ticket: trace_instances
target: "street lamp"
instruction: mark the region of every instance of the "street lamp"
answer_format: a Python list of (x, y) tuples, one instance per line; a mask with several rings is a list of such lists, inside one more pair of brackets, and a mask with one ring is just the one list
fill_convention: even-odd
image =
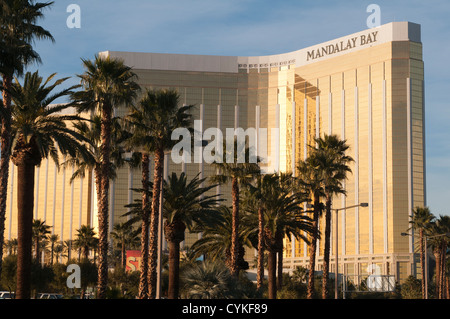
[(340, 210), (344, 210), (357, 207), (368, 207), (368, 203), (361, 203), (359, 204), (341, 208), (335, 209), (332, 208), (333, 211), (334, 209), (336, 214), (335, 223), (335, 237), (336, 247), (335, 268), (335, 299), (338, 299), (338, 258), (339, 260), (338, 253), (338, 213)]
[[(336, 250), (335, 265), (336, 269), (335, 274), (335, 299), (338, 299), (338, 213), (340, 210), (344, 210), (357, 207), (369, 207), (368, 203), (361, 203), (359, 204), (336, 209), (330, 208), (336, 212), (335, 231)], [(313, 205), (309, 203), (306, 205), (308, 209), (313, 207)]]
[[(423, 238), (424, 238), (425, 254), (424, 258), (425, 260), (425, 278), (423, 279), (425, 283), (425, 299), (428, 299), (428, 278), (429, 274), (428, 265), (428, 255), (427, 242), (429, 238), (433, 238), (445, 236), (450, 237), (450, 233), (446, 233), (437, 235), (430, 236), (424, 235)], [(401, 236), (410, 236), (414, 237), (414, 235), (407, 233), (403, 232), (402, 231)]]

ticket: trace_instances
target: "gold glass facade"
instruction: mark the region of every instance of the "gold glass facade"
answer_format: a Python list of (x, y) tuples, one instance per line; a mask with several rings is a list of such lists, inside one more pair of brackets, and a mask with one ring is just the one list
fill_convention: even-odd
[[(176, 88), (181, 96), (181, 103), (195, 105), (194, 118), (202, 121), (202, 131), (214, 126), (225, 132), (225, 128), (267, 128), (268, 153), (276, 147), (278, 156), (275, 169), (295, 173), (296, 162), (306, 157), (315, 137), (325, 133), (338, 135), (350, 145), (349, 154), (356, 160), (351, 165), (352, 172), (345, 183), (347, 195), (334, 198), (332, 207), (341, 208), (365, 202), (370, 206), (339, 211), (338, 239), (341, 270), (350, 275), (364, 275), (369, 265), (379, 265), (382, 274), (394, 274), (400, 279), (413, 272), (413, 239), (399, 235), (407, 229), (412, 207), (425, 204), (424, 125), (424, 80), (420, 26), (406, 22), (392, 23), (288, 54), (263, 57), (222, 57), (113, 52), (102, 52), (122, 59), (138, 73), (140, 85), (145, 88)], [(85, 223), (95, 224), (95, 202), (89, 200), (93, 194), (88, 179), (68, 184), (70, 172), (60, 172), (55, 175), (53, 166), (44, 161), (37, 174), (36, 216), (42, 216), (64, 240), (74, 235), (74, 229)], [(121, 215), (127, 210), (123, 207), (137, 197), (129, 189), (140, 185), (140, 172), (122, 167), (111, 187), (111, 225), (121, 221)], [(285, 268), (292, 268), (298, 265), (308, 266), (306, 243), (285, 239)], [(206, 177), (215, 174), (210, 165), (203, 163), (173, 164), (167, 155), (166, 173), (185, 171), (191, 178), (199, 173)], [(8, 206), (10, 220), (9, 237), (14, 237), (15, 207)], [(317, 266), (320, 270), (323, 256), (323, 242), (319, 241)], [(216, 191), (229, 199), (230, 189), (227, 185), (218, 187)], [(272, 128), (279, 128), (279, 140), (272, 142)], [(188, 235), (184, 245), (191, 245), (198, 236)], [(335, 254), (335, 235), (333, 226), (331, 262)], [(117, 115), (124, 115), (127, 110), (119, 109)], [(319, 228), (325, 229), (322, 220)], [(251, 259), (255, 252), (248, 252)]]

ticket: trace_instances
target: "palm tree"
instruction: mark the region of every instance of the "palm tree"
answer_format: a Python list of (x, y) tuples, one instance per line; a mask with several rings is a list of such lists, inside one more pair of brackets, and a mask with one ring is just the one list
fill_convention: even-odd
[(185, 284), (185, 289), (187, 293), (186, 297), (192, 299), (216, 299), (233, 298), (233, 294), (229, 291), (233, 281), (233, 276), (230, 275), (229, 269), (222, 264), (216, 261), (212, 261), (208, 260), (200, 264), (189, 267), (183, 274), (183, 281)]
[(426, 297), (425, 276), (426, 278), (425, 267), (425, 263), (427, 262), (425, 259), (425, 249), (428, 249), (425, 246), (425, 237), (428, 233), (433, 222), (435, 217), (430, 211), (428, 207), (417, 207), (413, 211), (411, 222), (410, 220), (411, 228), (409, 229), (413, 229), (419, 233), (420, 247), (420, 257), (422, 276), (422, 296), (424, 300)]
[(264, 243), (264, 206), (267, 192), (271, 190), (268, 186), (270, 184), (267, 182), (272, 180), (272, 174), (260, 174), (255, 177), (255, 182), (247, 185), (243, 195), (242, 204), (243, 202), (244, 209), (254, 215), (253, 209), (257, 209), (258, 223), (258, 227), (257, 242), (256, 246), (258, 254), (256, 264), (257, 262), (257, 288), (261, 290), (264, 277), (264, 252), (265, 248)]
[(73, 100), (77, 103), (79, 112), (90, 111), (97, 111), (101, 118), (101, 132), (100, 143), (101, 157), (100, 180), (98, 207), (99, 251), (98, 284), (98, 295), (99, 299), (105, 299), (108, 270), (107, 258), (108, 250), (108, 221), (109, 217), (108, 208), (110, 169), (111, 143), (112, 120), (114, 109), (122, 105), (128, 106), (136, 97), (139, 87), (135, 80), (136, 76), (132, 69), (124, 64), (122, 60), (105, 57), (101, 57), (96, 54), (94, 61), (82, 59), (86, 72), (78, 76), (84, 89), (72, 95)]
[(169, 255), (169, 280), (168, 299), (177, 299), (179, 294), (179, 275), (180, 253), (180, 243), (184, 240), (186, 228), (192, 232), (194, 225), (198, 226), (203, 224), (215, 214), (217, 205), (219, 201), (218, 195), (206, 195), (207, 192), (217, 185), (202, 186), (206, 179), (200, 179), (198, 175), (189, 181), (183, 172), (178, 177), (176, 173), (172, 173), (167, 182), (164, 182), (164, 195), (163, 216), (166, 220), (164, 226), (165, 237), (168, 243)]
[(40, 262), (40, 247), (42, 242), (47, 239), (49, 234), (51, 233), (50, 230), (51, 226), (46, 225), (45, 222), (38, 219), (33, 221), (32, 230), (32, 238), (34, 239), (35, 251), (36, 260), (39, 264)]
[(68, 260), (71, 260), (72, 258), (71, 256), (72, 254), (73, 240), (71, 239), (67, 240), (66, 240), (61, 243), (61, 248), (62, 250), (67, 252), (67, 256)]
[[(98, 200), (100, 200), (101, 174), (102, 161), (101, 136), (101, 131), (102, 121), (100, 115), (95, 114), (88, 120), (77, 121), (73, 125), (75, 130), (84, 136), (92, 142), (90, 149), (92, 155), (87, 162), (82, 157), (77, 157), (69, 159), (64, 163), (67, 167), (74, 166), (76, 169), (71, 178), (71, 183), (77, 178), (84, 178), (87, 173), (93, 172), (96, 188)], [(123, 128), (118, 117), (111, 118), (111, 137), (110, 152), (109, 179), (112, 180), (116, 178), (116, 170), (127, 163), (131, 166), (134, 166), (135, 157), (125, 159), (126, 151), (122, 143), (129, 137), (128, 133)]]
[(91, 227), (86, 225), (82, 225), (79, 229), (76, 230), (77, 232), (76, 238), (73, 243), (75, 247), (79, 249), (80, 255), (83, 255), (83, 258), (87, 260), (89, 256), (89, 251), (95, 247), (96, 241), (96, 234), (94, 230), (95, 229)]
[(59, 235), (55, 234), (54, 234), (49, 237), (49, 240), (51, 244), (51, 260), (50, 264), (53, 265), (54, 257), (54, 255), (55, 249), (59, 240)]
[[(240, 186), (249, 184), (260, 172), (259, 165), (250, 161), (251, 153), (252, 150), (246, 145), (241, 145), (236, 138), (232, 150), (227, 149), (226, 143), (224, 143), (220, 154), (216, 154), (216, 160), (212, 164), (216, 167), (217, 174), (211, 177), (211, 181), (215, 183), (223, 184), (231, 182), (232, 208), (232, 230), (230, 258), (230, 273), (237, 278), (239, 273), (239, 253), (240, 249), (239, 238), (239, 223), (240, 219), (239, 214), (239, 204)], [(240, 161), (241, 151), (243, 149), (244, 161)]]
[(13, 77), (16, 75), (22, 75), (25, 67), (34, 62), (40, 62), (40, 56), (33, 48), (32, 44), (35, 39), (47, 39), (54, 40), (51, 34), (36, 23), (43, 17), (42, 11), (53, 4), (53, 2), (42, 3), (38, 2), (21, 0), (5, 0), (0, 2), (0, 73), (2, 77), (2, 81), (0, 88), (2, 91), (1, 111), (2, 115), (1, 119), (0, 138), (0, 274), (2, 267), (6, 207), (7, 197), (7, 190), (9, 174), (9, 164), (11, 152), (11, 95), (10, 90), (13, 83)]
[(132, 225), (128, 223), (122, 223), (114, 225), (114, 229), (111, 233), (112, 237), (119, 243), (117, 243), (120, 248), (121, 254), (121, 265), (125, 270), (126, 264), (126, 248), (136, 237), (136, 233), (133, 229)]
[[(232, 265), (231, 261), (232, 223), (232, 210), (229, 206), (220, 205), (217, 210), (218, 214), (215, 214), (213, 218), (203, 221), (201, 227), (194, 228), (193, 232), (201, 232), (202, 234), (201, 238), (196, 241), (191, 247), (195, 257), (207, 256), (207, 259), (222, 262), (231, 270)], [(248, 269), (248, 264), (244, 259), (245, 250), (244, 246), (249, 247), (253, 247), (250, 240), (251, 234), (248, 227), (241, 227), (239, 230), (239, 236), (238, 241), (239, 245), (238, 266), (241, 269)]]
[(5, 243), (5, 247), (8, 251), (8, 254), (11, 255), (16, 255), (17, 253), (17, 240), (15, 237), (14, 239), (8, 240)]
[[(143, 212), (142, 227), (143, 231), (142, 240), (146, 240), (146, 235), (144, 230), (150, 216), (149, 248), (148, 256), (148, 297), (153, 299), (156, 295), (158, 244), (158, 237), (160, 197), (162, 185), (162, 176), (164, 165), (164, 153), (172, 148), (179, 141), (175, 141), (171, 138), (173, 130), (177, 128), (184, 128), (192, 130), (192, 117), (189, 113), (193, 106), (189, 105), (179, 107), (179, 94), (174, 90), (147, 90), (138, 105), (132, 107), (130, 114), (127, 118), (133, 136), (129, 144), (142, 152), (142, 184), (143, 188), (142, 197)], [(149, 173), (147, 169), (149, 161), (149, 154), (154, 154), (154, 172), (152, 194), (151, 211), (149, 212), (148, 194), (147, 190), (150, 186), (149, 181)], [(144, 251), (143, 259), (148, 254)], [(147, 297), (142, 293), (142, 297)]]
[(313, 201), (312, 224), (313, 231), (312, 232), (309, 241), (308, 251), (309, 257), (309, 271), (307, 291), (307, 298), (309, 299), (313, 298), (314, 292), (314, 282), (317, 242), (320, 236), (318, 228), (318, 221), (323, 209), (321, 199), (324, 195), (323, 182), (323, 178), (319, 171), (320, 163), (316, 156), (309, 155), (305, 160), (299, 162), (297, 167), (299, 175), (298, 178), (299, 187), (309, 193)]
[(431, 225), (430, 239), (429, 242), (433, 249), (436, 261), (436, 270), (435, 274), (436, 284), (436, 297), (443, 300), (445, 292), (445, 285), (446, 269), (445, 265), (446, 257), (446, 252), (448, 247), (449, 239), (448, 235), (450, 232), (450, 216), (444, 216), (440, 215), (439, 218), (432, 222)]
[[(270, 299), (276, 299), (277, 287), (276, 283), (277, 255), (281, 255), (283, 248), (283, 238), (293, 236), (298, 239), (307, 241), (305, 234), (312, 233), (313, 230), (310, 218), (303, 212), (302, 205), (306, 200), (305, 194), (301, 192), (293, 192), (293, 186), (286, 182), (290, 180), (289, 175), (281, 176), (277, 174), (266, 175), (263, 181), (262, 189), (264, 189), (263, 210), (264, 226), (263, 235), (264, 245), (268, 251), (268, 277), (269, 285), (268, 290)], [(252, 214), (254, 223), (256, 226), (256, 214)], [(278, 268), (282, 268), (282, 261), (279, 257), (280, 262)]]
[[(143, 186), (148, 182), (148, 186), (145, 188), (132, 188), (133, 191), (141, 194), (141, 199), (135, 199), (134, 203), (130, 203), (124, 206), (130, 210), (122, 215), (128, 219), (126, 223), (132, 225), (138, 222), (141, 222), (141, 234), (140, 238), (141, 260), (144, 261), (140, 263), (140, 277), (138, 295), (139, 299), (148, 299), (148, 264), (149, 248), (149, 227), (150, 223), (148, 207), (148, 200), (152, 195), (153, 184), (148, 181), (148, 170), (144, 169), (142, 170), (147, 172), (143, 174), (143, 181), (142, 179)], [(149, 167), (146, 159), (143, 160), (143, 166)], [(142, 204), (147, 201), (146, 205)], [(146, 195), (142, 194), (146, 191)]]
[(329, 135), (325, 134), (323, 138), (321, 137), (314, 139), (317, 146), (312, 155), (317, 157), (320, 164), (319, 171), (322, 174), (323, 186), (325, 197), (325, 237), (323, 266), (322, 287), (322, 298), (326, 299), (328, 295), (329, 266), (331, 239), (331, 213), (332, 199), (334, 195), (342, 194), (346, 194), (343, 184), (347, 177), (347, 173), (352, 172), (348, 164), (354, 160), (346, 154), (349, 148), (345, 140), (339, 139), (337, 135)]
[(14, 106), (12, 110), (12, 125), (13, 147), (12, 161), (18, 168), (17, 202), (18, 214), (18, 271), (17, 298), (30, 298), (30, 274), (33, 210), (35, 167), (40, 164), (42, 158), (51, 157), (59, 166), (59, 154), (71, 156), (90, 156), (85, 145), (90, 142), (65, 124), (69, 121), (79, 120), (79, 116), (69, 115), (61, 115), (61, 112), (72, 106), (70, 104), (52, 105), (55, 100), (70, 94), (75, 87), (70, 87), (56, 93), (51, 92), (68, 78), (57, 80), (53, 84), (49, 83), (56, 74), (50, 75), (44, 82), (36, 70), (36, 73), (26, 73), (23, 86), (17, 81), (13, 84), (10, 90)]

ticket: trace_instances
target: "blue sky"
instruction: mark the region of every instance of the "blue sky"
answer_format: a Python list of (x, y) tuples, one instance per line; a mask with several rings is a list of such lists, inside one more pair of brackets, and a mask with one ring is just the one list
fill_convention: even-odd
[[(397, 21), (409, 21), (421, 24), (425, 66), (427, 182), (428, 205), (434, 215), (450, 215), (450, 208), (446, 200), (450, 198), (450, 99), (446, 98), (450, 87), (450, 0), (368, 1), (319, 1), (285, 0), (281, 1), (233, 0), (166, 0), (162, 1), (150, 0), (58, 0), (50, 9), (45, 11), (45, 19), (39, 23), (53, 34), (56, 42), (36, 41), (36, 48), (42, 59), (42, 64), (31, 68), (38, 68), (44, 77), (56, 71), (59, 77), (71, 76), (70, 84), (78, 83), (74, 75), (82, 73), (81, 58), (92, 59), (97, 52), (106, 50), (240, 56), (256, 56), (283, 53), (292, 51), (367, 29), (366, 20), (369, 15), (365, 10), (371, 2), (381, 7), (381, 24)], [(66, 10), (71, 3), (81, 6), (81, 28), (67, 28), (66, 21), (69, 15)]]

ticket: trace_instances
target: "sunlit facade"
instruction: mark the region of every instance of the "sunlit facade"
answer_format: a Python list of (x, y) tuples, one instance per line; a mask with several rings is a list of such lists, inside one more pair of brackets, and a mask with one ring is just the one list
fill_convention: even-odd
[[(307, 156), (314, 138), (325, 133), (338, 135), (350, 145), (349, 155), (355, 160), (351, 166), (352, 172), (345, 184), (347, 195), (334, 198), (332, 208), (342, 208), (365, 202), (370, 205), (366, 208), (361, 207), (339, 211), (339, 237), (340, 274), (367, 276), (368, 265), (376, 265), (381, 274), (395, 275), (398, 281), (417, 273), (413, 238), (400, 235), (409, 228), (410, 213), (414, 207), (426, 204), (424, 125), (424, 73), (420, 26), (410, 22), (394, 22), (293, 52), (277, 55), (253, 57), (208, 56), (171, 54), (119, 52), (106, 51), (100, 54), (123, 59), (139, 76), (138, 81), (143, 88), (176, 88), (183, 104), (195, 104), (194, 118), (201, 121), (203, 133), (207, 128), (244, 128), (267, 128), (267, 134), (257, 134), (256, 146), (267, 145), (265, 155), (274, 154), (278, 155), (263, 165), (265, 169), (296, 173), (296, 163)], [(61, 170), (57, 174), (53, 165), (44, 161), (37, 172), (35, 204), (35, 218), (44, 219), (63, 240), (73, 237), (80, 224), (96, 224), (93, 180), (91, 176), (69, 183), (71, 171)], [(111, 184), (110, 225), (123, 221), (124, 206), (138, 196), (129, 189), (140, 185), (140, 171), (122, 167)], [(285, 240), (284, 265), (287, 271), (299, 265), (308, 267), (307, 244), (294, 240)], [(199, 173), (205, 177), (214, 174), (212, 167), (204, 162), (196, 163), (174, 164), (167, 154), (165, 174), (185, 171), (191, 178)], [(11, 170), (11, 190), (7, 210), (7, 237), (15, 237), (14, 174)], [(320, 272), (323, 256), (323, 243), (319, 241), (317, 268)], [(335, 238), (333, 225), (332, 235), (331, 272), (334, 272)], [(229, 198), (229, 186), (220, 186), (216, 191)], [(191, 235), (186, 238), (185, 245), (190, 246), (198, 237)], [(118, 109), (117, 115), (126, 115), (126, 109)]]

